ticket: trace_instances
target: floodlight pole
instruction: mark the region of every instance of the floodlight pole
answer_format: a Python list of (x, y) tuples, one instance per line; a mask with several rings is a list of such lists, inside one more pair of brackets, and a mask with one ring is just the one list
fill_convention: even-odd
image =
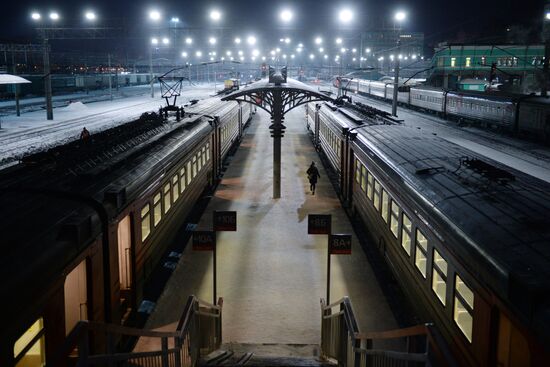
[(112, 87), (112, 82), (111, 65), (111, 55), (112, 54), (108, 53), (108, 64), (109, 74), (108, 72), (109, 78), (109, 84), (108, 82), (109, 88), (110, 99), (112, 102), (113, 98)]
[(154, 98), (154, 88), (153, 69), (153, 56), (152, 58), (153, 52), (153, 47), (150, 47), (149, 61), (150, 67), (150, 75), (151, 93), (151, 98)]
[(393, 91), (392, 112), (392, 116), (398, 117), (397, 116), (397, 107), (398, 91), (399, 83), (400, 61), (399, 55), (400, 51), (400, 27), (397, 32), (397, 51), (395, 67), (394, 72), (394, 87)]

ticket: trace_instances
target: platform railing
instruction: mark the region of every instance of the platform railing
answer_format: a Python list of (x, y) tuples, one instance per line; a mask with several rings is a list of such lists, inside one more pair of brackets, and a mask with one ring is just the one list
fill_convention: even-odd
[[(202, 354), (206, 355), (220, 347), (222, 338), (222, 309), (223, 299), (219, 298), (218, 305), (214, 305), (204, 302), (193, 296), (190, 296), (175, 331), (156, 331), (125, 327), (117, 325), (88, 321), (80, 321), (67, 337), (57, 354), (48, 365), (57, 367), (74, 366), (139, 366), (162, 367), (195, 367)], [(151, 351), (129, 352), (118, 352), (116, 346), (118, 341), (129, 336), (147, 340), (146, 344)], [(90, 354), (93, 350), (92, 344), (97, 347), (98, 343), (103, 347), (101, 353)]]
[(336, 361), (339, 366), (368, 367), (373, 366), (381, 367), (438, 366), (444, 366), (453, 367), (458, 365), (446, 347), (442, 338), (432, 324), (421, 325), (389, 331), (360, 333), (351, 303), (347, 296), (328, 306), (325, 301), (321, 299), (322, 319), (321, 348), (321, 355), (324, 359)]

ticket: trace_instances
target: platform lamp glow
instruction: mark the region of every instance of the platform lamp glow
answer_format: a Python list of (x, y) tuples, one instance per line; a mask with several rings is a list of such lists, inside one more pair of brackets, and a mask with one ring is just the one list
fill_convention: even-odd
[(280, 19), (285, 23), (290, 23), (292, 20), (294, 16), (293, 12), (289, 9), (285, 9), (281, 11), (280, 15)]
[[(394, 85), (392, 107), (392, 116), (397, 117), (397, 104), (399, 81), (400, 61), (399, 57), (395, 58), (394, 79)], [(397, 53), (401, 52), (400, 51), (400, 35), (402, 23), (406, 20), (407, 14), (403, 11), (397, 11), (394, 16), (395, 25), (394, 27), (396, 31), (397, 45)]]

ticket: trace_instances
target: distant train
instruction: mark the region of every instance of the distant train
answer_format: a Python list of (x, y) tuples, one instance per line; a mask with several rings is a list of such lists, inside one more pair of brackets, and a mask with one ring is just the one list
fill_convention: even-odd
[[(437, 88), (422, 86), (411, 87), (401, 86), (398, 92), (398, 103), (404, 106), (438, 114), (446, 118), (460, 120), (476, 122), (501, 129), (506, 131), (532, 137), (550, 144), (550, 99), (534, 96), (502, 95), (498, 94), (455, 91), (447, 91)], [(348, 91), (385, 100), (393, 101), (394, 83), (357, 79), (350, 80), (344, 77), (334, 79), (334, 86), (343, 88)]]
[(325, 158), (327, 167), (335, 173), (337, 190), (351, 215), (364, 224), (369, 243), (381, 253), (409, 301), (405, 306), (410, 306), (423, 322), (435, 323), (461, 366), (548, 366), (550, 355), (550, 246), (550, 185), (486, 158), (476, 156), (471, 151), (440, 138), (382, 118), (375, 120), (348, 106), (338, 106), (328, 103), (306, 105), (308, 127), (314, 143)]
[[(216, 184), (221, 174), (224, 160), (241, 139), (243, 131), (253, 112), (250, 104), (229, 103), (211, 99), (186, 108), (187, 115), (179, 122), (162, 123), (154, 113), (139, 121), (91, 137), (92, 142), (60, 147), (27, 161), (33, 164), (15, 166), (0, 172), (0, 208), (2, 240), (0, 263), (0, 291), (6, 301), (0, 318), (1, 366), (60, 365), (52, 360), (68, 334), (80, 319), (127, 325), (135, 320), (153, 270), (159, 265), (171, 266), (175, 260), (162, 256), (202, 194)], [(103, 351), (107, 343), (99, 337), (92, 341), (92, 350)]]

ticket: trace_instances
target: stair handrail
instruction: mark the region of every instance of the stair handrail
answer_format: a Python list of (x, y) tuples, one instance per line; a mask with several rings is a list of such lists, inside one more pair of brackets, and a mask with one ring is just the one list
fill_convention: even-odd
[[(135, 328), (118, 325), (92, 321), (79, 321), (67, 336), (55, 355), (48, 363), (48, 366), (63, 367), (69, 365), (68, 360), (72, 359), (77, 363), (69, 363), (76, 366), (109, 365), (123, 361), (136, 360), (142, 358), (158, 357), (156, 366), (171, 367), (194, 366), (199, 359), (202, 351), (209, 352), (218, 348), (221, 344), (221, 319), (223, 298), (219, 298), (217, 306), (203, 301), (192, 295), (188, 299), (178, 323), (175, 331), (159, 331)], [(116, 343), (122, 337), (138, 337), (159, 338), (161, 342), (161, 350), (145, 352), (116, 352)], [(90, 335), (92, 331), (104, 336), (105, 353), (90, 355)], [(203, 335), (204, 325), (210, 323), (215, 335)], [(168, 338), (173, 339), (173, 348), (168, 348)], [(205, 345), (204, 341), (211, 342)], [(70, 354), (77, 351), (76, 355)]]
[[(361, 333), (359, 330), (351, 302), (347, 296), (327, 306), (325, 300), (321, 298), (322, 320), (321, 345), (321, 356), (326, 359), (336, 360), (339, 366), (346, 366), (363, 367), (369, 365), (388, 365), (396, 361), (404, 361), (424, 363), (425, 366), (431, 366), (434, 362), (439, 366), (454, 367), (458, 365), (445, 341), (433, 324), (426, 324), (386, 331)], [(404, 351), (381, 348), (374, 348), (374, 340), (388, 342), (394, 340), (402, 347), (404, 337), (406, 342), (406, 347)], [(340, 307), (337, 313), (332, 310), (336, 307)]]

